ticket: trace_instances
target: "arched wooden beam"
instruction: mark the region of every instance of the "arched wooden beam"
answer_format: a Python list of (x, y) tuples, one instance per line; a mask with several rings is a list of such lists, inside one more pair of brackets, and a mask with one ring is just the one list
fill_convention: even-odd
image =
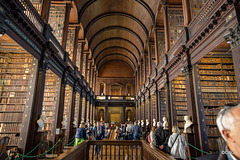
[[(131, 65), (126, 62), (122, 60), (118, 59), (112, 59), (107, 61), (104, 63), (108, 63), (112, 61), (120, 61), (126, 63), (131, 69), (134, 75), (134, 68), (133, 70), (132, 66), (129, 66)], [(99, 71), (103, 65), (101, 65), (99, 69), (97, 65), (96, 69)]]
[(87, 2), (81, 9), (78, 16), (79, 22), (81, 22), (81, 19), (85, 11), (90, 5), (96, 1), (98, 0), (91, 0)]
[(105, 56), (100, 60), (99, 61), (96, 65), (97, 69), (99, 65), (105, 58), (112, 56), (117, 55), (127, 58), (131, 63), (134, 67), (135, 70), (136, 68), (136, 66), (130, 58), (125, 55), (118, 53), (113, 53)]
[(117, 29), (120, 30), (124, 30), (134, 35), (140, 42), (143, 48), (144, 48), (144, 44), (142, 39), (141, 39), (137, 33), (128, 28), (120, 26), (111, 26), (104, 28), (99, 31), (93, 35), (89, 41), (88, 45), (90, 49), (93, 40), (102, 33), (106, 31), (111, 30)]
[(156, 22), (155, 21), (155, 17), (153, 12), (150, 6), (143, 0), (136, 0), (136, 2), (140, 3), (148, 12), (150, 15), (152, 19), (153, 24), (155, 27)]
[(147, 37), (149, 36), (148, 33), (148, 31), (145, 25), (137, 18), (132, 15), (126, 13), (120, 12), (107, 12), (109, 13), (105, 13), (98, 16), (90, 21), (90, 23), (88, 23), (86, 29), (85, 27), (85, 32), (84, 37), (86, 37), (88, 31), (94, 23), (103, 18), (110, 16), (121, 16), (129, 18), (133, 20), (139, 24), (141, 26), (145, 33)]
[(96, 45), (96, 46), (92, 51), (92, 56), (93, 58), (93, 54), (98, 47), (102, 44), (107, 41), (114, 40), (120, 40), (125, 41), (129, 43), (133, 46), (134, 46), (134, 47), (138, 52), (140, 58), (141, 55), (139, 49), (137, 48), (135, 44), (127, 39), (119, 37), (111, 37), (107, 39), (105, 39)]
[[(113, 46), (106, 48), (99, 52), (98, 54), (94, 59), (95, 62), (96, 60), (100, 54), (104, 52), (109, 49), (116, 49), (114, 48), (122, 49), (128, 52), (133, 56), (137, 63), (138, 66), (138, 61), (136, 57), (131, 51), (126, 48), (118, 46)], [(94, 57), (94, 54), (93, 55)], [(140, 58), (140, 57), (139, 56), (139, 58)]]

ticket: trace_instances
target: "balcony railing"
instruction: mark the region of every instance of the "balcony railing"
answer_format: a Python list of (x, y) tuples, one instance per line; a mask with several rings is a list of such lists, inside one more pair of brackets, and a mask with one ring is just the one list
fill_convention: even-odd
[(132, 96), (116, 96), (108, 95), (104, 95), (102, 96), (96, 96), (96, 99), (99, 100), (110, 100), (125, 101), (133, 101), (136, 99)]
[[(80, 156), (82, 160), (88, 160), (86, 159), (92, 160), (97, 159), (95, 160), (102, 159), (116, 159), (141, 160), (146, 159), (157, 160), (161, 159), (162, 160), (174, 160), (174, 158), (159, 150), (160, 149), (151, 148), (147, 142), (143, 141), (116, 141), (104, 140), (100, 141), (96, 140), (97, 141), (86, 141), (75, 147), (74, 147), (61, 155), (58, 157), (54, 159), (57, 160), (67, 160), (71, 159), (72, 160), (76, 160), (80, 158)], [(95, 153), (99, 150), (99, 154)]]

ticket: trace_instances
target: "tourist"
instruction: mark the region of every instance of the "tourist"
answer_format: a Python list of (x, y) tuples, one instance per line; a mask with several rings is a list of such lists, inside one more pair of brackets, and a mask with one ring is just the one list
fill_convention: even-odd
[(216, 121), (219, 130), (223, 138), (226, 142), (226, 145), (223, 146), (220, 152), (215, 153), (211, 154), (198, 158), (198, 160), (240, 160), (240, 140), (239, 136), (240, 130), (240, 104), (236, 105), (231, 104), (224, 107), (218, 114)]
[(82, 143), (87, 137), (87, 136), (84, 123), (81, 123), (78, 129), (77, 130), (75, 137), (75, 140), (74, 147)]
[(123, 124), (122, 134), (123, 140), (127, 140), (127, 135), (126, 130), (127, 126), (127, 122), (125, 122), (124, 126)]
[(107, 139), (111, 138), (110, 137), (110, 135), (111, 131), (109, 127), (107, 130), (106, 128), (105, 137)]
[(115, 140), (119, 140), (121, 135), (121, 131), (119, 127), (117, 125), (116, 128), (114, 132), (115, 132), (114, 140), (115, 138)]
[(133, 128), (133, 139), (136, 140), (140, 140), (141, 130), (140, 126), (136, 123), (138, 122), (135, 122)]
[(101, 122), (102, 134), (103, 138), (102, 136), (103, 139), (106, 131), (106, 130), (104, 122)]
[(178, 127), (177, 126), (173, 126), (172, 128), (172, 132), (173, 134), (169, 137), (168, 146), (170, 149), (171, 147), (170, 151), (170, 155), (174, 157), (177, 160), (179, 160), (186, 159), (186, 155), (185, 150), (187, 146), (187, 144), (185, 139), (181, 134), (180, 136), (180, 131)]
[[(104, 136), (102, 127), (98, 121), (97, 124), (95, 127), (93, 132), (94, 136), (94, 140), (102, 140)], [(101, 146), (98, 147), (98, 150), (96, 146), (95, 145), (95, 150), (99, 155)]]
[(88, 139), (89, 140), (91, 140), (92, 134), (93, 130), (92, 132), (92, 127), (90, 123), (88, 123), (87, 131)]
[(156, 128), (153, 126), (151, 130), (149, 135), (148, 136), (148, 142), (150, 143), (150, 147), (153, 148), (155, 148), (155, 141), (154, 136)]
[(154, 135), (155, 143), (155, 147), (158, 148), (164, 152), (167, 153), (168, 149), (168, 142), (169, 136), (167, 132), (168, 131), (163, 130), (162, 124), (159, 125), (161, 126), (157, 128)]
[(133, 140), (133, 134), (132, 136), (133, 132), (133, 128), (132, 123), (131, 121), (127, 126), (126, 130), (127, 136), (128, 141), (129, 140)]

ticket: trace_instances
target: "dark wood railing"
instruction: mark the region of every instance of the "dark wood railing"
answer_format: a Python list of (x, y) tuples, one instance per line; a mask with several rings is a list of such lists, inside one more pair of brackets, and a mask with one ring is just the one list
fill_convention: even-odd
[(95, 141), (86, 141), (76, 147), (74, 147), (66, 152), (60, 155), (59, 157), (55, 158), (55, 160), (79, 160), (77, 159), (86, 160), (97, 160), (116, 159), (121, 160), (119, 159), (126, 160), (124, 159), (131, 160), (144, 160), (142, 159), (151, 160), (173, 160), (174, 158), (159, 150), (160, 149), (155, 149), (151, 148), (147, 142), (143, 141), (115, 141), (105, 140), (97, 141), (99, 140)]

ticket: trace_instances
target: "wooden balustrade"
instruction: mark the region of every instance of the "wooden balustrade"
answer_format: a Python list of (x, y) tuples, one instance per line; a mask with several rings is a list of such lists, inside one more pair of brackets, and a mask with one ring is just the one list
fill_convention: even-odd
[(37, 29), (38, 29), (42, 34), (43, 30), (45, 24), (43, 20), (35, 8), (29, 0), (19, 0), (19, 1), (23, 6), (25, 8), (24, 12), (25, 14)]
[(98, 140), (94, 141), (86, 141), (62, 154), (58, 157), (54, 159), (57, 160), (76, 160), (81, 158), (81, 160), (97, 160), (102, 159), (106, 160), (116, 159), (121, 160), (119, 159), (126, 160), (124, 159), (133, 160), (144, 160), (142, 159), (151, 160), (153, 159), (158, 160), (174, 160), (174, 158), (156, 148), (155, 149), (151, 148), (147, 142), (143, 141), (119, 141), (101, 140)]

